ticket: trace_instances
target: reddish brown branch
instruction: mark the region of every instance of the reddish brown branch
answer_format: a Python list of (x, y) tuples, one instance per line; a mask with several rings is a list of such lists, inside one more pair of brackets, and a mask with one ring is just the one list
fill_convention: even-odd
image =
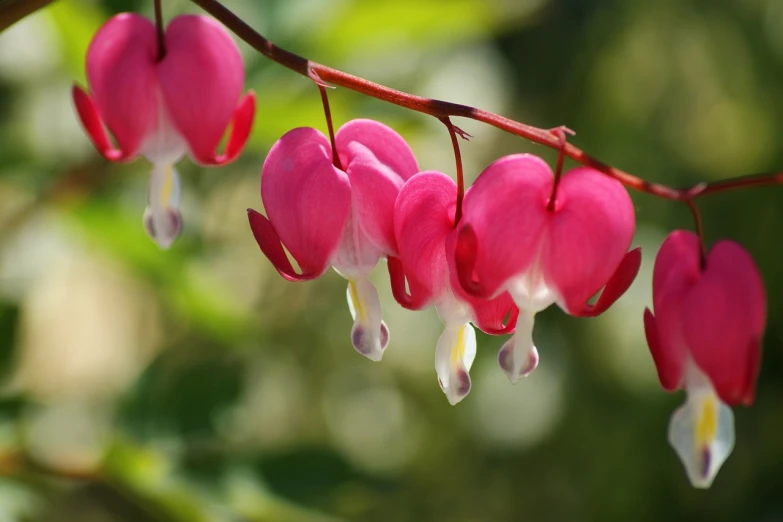
[(8, 27), (20, 20), (52, 2), (54, 0), (2, 0), (0, 3), (0, 31), (4, 30)]
[[(473, 107), (417, 96), (393, 89), (312, 61), (278, 47), (264, 37), (216, 0), (191, 0), (219, 20), (244, 41), (268, 58), (320, 84), (324, 82), (343, 87), (396, 105), (441, 119), (451, 117), (463, 117), (479, 121), (552, 149), (560, 149), (561, 143), (556, 132), (527, 125), (496, 114)], [(568, 142), (563, 149), (563, 153), (579, 163), (589, 166), (623, 183), (626, 187), (667, 199), (681, 201), (717, 192), (745, 187), (783, 183), (783, 175), (776, 174), (758, 178), (741, 178), (710, 184), (701, 184), (685, 189), (679, 189), (647, 181), (599, 161)]]

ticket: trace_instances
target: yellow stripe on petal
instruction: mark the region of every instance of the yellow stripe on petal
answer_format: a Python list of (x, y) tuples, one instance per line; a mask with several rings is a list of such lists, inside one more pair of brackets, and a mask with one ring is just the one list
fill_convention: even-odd
[(461, 363), (462, 363), (465, 353), (465, 331), (466, 325), (463, 325), (458, 331), (457, 338), (452, 348), (451, 353), (451, 364), (455, 367)]
[(713, 397), (709, 396), (702, 400), (700, 410), (694, 427), (695, 431), (695, 440), (698, 448), (702, 448), (709, 447), (715, 439), (718, 423), (717, 406)]
[(351, 300), (353, 304), (356, 316), (359, 322), (362, 323), (366, 320), (366, 313), (363, 304), (360, 299), (358, 293), (357, 289), (356, 284), (353, 280), (349, 280), (349, 288)]
[(160, 193), (160, 202), (162, 206), (167, 207), (172, 194), (173, 188), (173, 183), (172, 166), (167, 164), (165, 168), (164, 181)]

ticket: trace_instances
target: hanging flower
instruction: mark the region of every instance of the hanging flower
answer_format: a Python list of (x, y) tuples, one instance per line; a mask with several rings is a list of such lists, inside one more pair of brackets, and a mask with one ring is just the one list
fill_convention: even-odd
[(512, 333), (518, 310), (507, 292), (492, 300), (475, 298), (465, 293), (452, 273), (449, 261), (453, 256), (455, 233), (454, 224), (457, 195), (457, 187), (453, 180), (443, 173), (431, 171), (416, 174), (403, 187), (396, 201), (394, 223), (399, 258), (389, 258), (388, 265), (395, 299), (405, 308), (418, 310), (433, 304), (445, 326), (436, 346), (435, 366), (439, 384), (453, 406), (470, 392), (471, 382), (468, 373), (476, 354), (476, 337), (471, 321), (488, 334)]
[[(503, 157), (485, 169), (465, 195), (462, 218), (457, 231), (455, 258), (457, 275), (463, 289), (474, 296), (490, 298), (507, 291), (520, 309), (515, 334), (501, 349), (498, 358), (500, 365), (513, 383), (530, 373), (537, 365), (538, 353), (531, 337), (535, 314), (555, 303), (571, 315), (587, 317), (601, 314), (629, 287), (638, 271), (641, 257), (638, 249), (627, 252), (635, 227), (633, 206), (626, 191), (619, 182), (587, 167), (576, 168), (563, 175), (551, 206), (554, 178), (549, 166), (537, 156), (521, 154)], [(603, 286), (603, 292), (594, 305), (587, 303)]]
[[(360, 119), (350, 121), (341, 127), (334, 138), (341, 168), (335, 167), (329, 139), (313, 128), (298, 128), (288, 132), (272, 147), (263, 166), (261, 178), (261, 195), (267, 217), (253, 210), (248, 210), (251, 229), (260, 248), (282, 276), (290, 281), (302, 281), (317, 278), (331, 266), (348, 280), (348, 304), (354, 320), (351, 336), (353, 346), (360, 353), (373, 360), (380, 360), (389, 340), (388, 328), (382, 320), (379, 294), (368, 277), (380, 258), (397, 253), (393, 220), (394, 204), (401, 187), (418, 169), (414, 155), (405, 141), (393, 130), (376, 121)], [(299, 266), (300, 272), (294, 270), (283, 247), (288, 250)]]
[[(244, 81), (244, 69), (239, 50), (225, 29), (215, 21), (204, 16), (184, 15), (174, 18), (165, 31), (164, 44), (165, 54), (160, 58), (155, 25), (149, 20), (132, 12), (113, 16), (95, 35), (87, 51), (86, 72), (90, 94), (75, 85), (72, 92), (75, 106), (82, 123), (98, 151), (110, 161), (129, 161), (142, 154), (153, 164), (144, 222), (149, 235), (162, 248), (168, 248), (180, 232), (181, 218), (179, 213), (180, 185), (177, 173), (173, 166), (186, 152), (200, 165), (220, 165), (235, 160), (250, 134), (255, 108), (255, 99), (252, 91), (240, 100)], [(216, 150), (229, 124), (232, 129), (223, 154), (217, 154)], [(115, 148), (106, 132), (107, 127), (118, 144)]]
[(663, 388), (672, 391), (682, 388), (688, 393), (686, 403), (673, 414), (669, 427), (669, 441), (683, 463), (691, 483), (697, 487), (708, 488), (719, 469), (732, 450), (734, 442), (733, 415), (729, 405), (749, 405), (753, 402), (755, 385), (760, 361), (760, 344), (765, 326), (766, 300), (762, 280), (750, 255), (739, 244), (724, 240), (715, 244), (702, 263), (699, 237), (690, 232), (679, 230), (670, 234), (663, 244), (656, 258), (653, 276), (653, 299), (655, 316), (650, 310), (645, 310), (644, 321), (647, 340)]

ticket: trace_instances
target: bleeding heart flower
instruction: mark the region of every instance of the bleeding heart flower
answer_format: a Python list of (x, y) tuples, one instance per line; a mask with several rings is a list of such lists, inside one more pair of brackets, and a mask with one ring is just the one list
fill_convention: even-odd
[(454, 227), (457, 187), (453, 180), (443, 173), (430, 171), (417, 174), (407, 181), (401, 190), (395, 204), (394, 226), (399, 258), (389, 258), (388, 264), (394, 296), (403, 307), (415, 310), (434, 304), (445, 328), (437, 343), (435, 361), (439, 384), (453, 406), (470, 392), (471, 382), (468, 373), (476, 354), (476, 337), (471, 321), (488, 334), (512, 333), (518, 310), (507, 292), (492, 300), (476, 298), (465, 293), (460, 287), (449, 265), (449, 259), (453, 259), (456, 234)]
[[(503, 157), (486, 168), (465, 195), (462, 219), (458, 227), (455, 254), (456, 272), (463, 289), (475, 296), (489, 298), (508, 292), (520, 309), (515, 335), (500, 349), (498, 362), (513, 383), (530, 373), (537, 365), (538, 353), (532, 339), (534, 315), (555, 302), (570, 315), (593, 316), (602, 313), (629, 287), (638, 271), (641, 259), (639, 248), (627, 253), (635, 227), (633, 206), (627, 192), (619, 182), (587, 167), (573, 169), (562, 176), (553, 206), (549, 207), (554, 179), (549, 166), (537, 156), (521, 154)], [(594, 305), (587, 303), (602, 287), (606, 287)]]
[[(282, 276), (291, 281), (309, 280), (320, 276), (331, 266), (348, 280), (348, 303), (355, 321), (351, 334), (352, 343), (358, 352), (373, 360), (380, 360), (389, 339), (389, 332), (381, 317), (380, 298), (368, 277), (380, 258), (397, 253), (393, 221), (394, 203), (404, 182), (419, 170), (415, 158), (409, 146), (396, 132), (375, 120), (351, 120), (341, 127), (334, 138), (342, 170), (334, 166), (330, 142), (323, 134), (313, 128), (298, 128), (288, 132), (272, 146), (262, 169), (261, 195), (267, 217), (248, 209), (251, 230), (261, 249)], [(300, 274), (294, 270), (283, 246), (299, 264)]]
[(720, 241), (715, 244), (702, 263), (700, 242), (696, 234), (679, 230), (670, 234), (663, 244), (656, 258), (653, 279), (653, 298), (655, 315), (649, 310), (645, 311), (644, 320), (647, 339), (662, 386), (669, 391), (685, 388), (687, 395), (687, 402), (673, 414), (669, 428), (669, 440), (683, 463), (691, 483), (697, 487), (708, 487), (733, 448), (734, 440), (733, 415), (728, 405), (752, 404), (760, 359), (760, 345), (766, 318), (766, 300), (762, 280), (750, 255), (739, 245), (730, 241)]
[[(98, 151), (111, 161), (128, 161), (141, 154), (153, 164), (148, 203), (144, 220), (149, 235), (163, 248), (168, 248), (180, 232), (181, 220), (179, 212), (180, 186), (178, 176), (173, 166), (187, 151), (198, 164), (220, 166), (236, 158), (249, 136), (255, 109), (255, 97), (251, 91), (240, 101), (244, 80), (243, 63), (238, 49), (226, 30), (214, 20), (203, 16), (184, 15), (174, 18), (166, 29), (164, 38), (165, 56), (159, 58), (156, 30), (153, 22), (139, 15), (124, 13), (112, 17), (95, 35), (87, 51), (86, 72), (91, 95), (77, 86), (72, 87), (73, 100), (82, 123)], [(232, 128), (224, 153), (217, 155), (216, 150), (229, 124)], [(118, 144), (115, 149), (106, 132), (107, 127)]]

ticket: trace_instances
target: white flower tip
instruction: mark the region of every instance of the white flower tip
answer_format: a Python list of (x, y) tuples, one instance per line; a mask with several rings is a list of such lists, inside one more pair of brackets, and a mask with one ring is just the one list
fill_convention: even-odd
[(534, 371), (538, 364), (539, 360), (539, 356), (536, 348), (532, 343), (527, 346), (520, 346), (517, 338), (513, 335), (501, 348), (498, 354), (498, 361), (499, 365), (509, 379), (512, 384), (516, 384), (521, 377), (526, 377)]
[(445, 394), (450, 404), (453, 406), (457, 404), (469, 394), (471, 387), (471, 380), (468, 372), (463, 368), (457, 368), (450, 376), (448, 384), (445, 384), (439, 377), (438, 381), (441, 388)]
[(359, 322), (354, 323), (351, 333), (351, 338), (352, 344), (356, 351), (373, 361), (381, 361), (383, 352), (388, 345), (390, 336), (388, 328), (385, 323), (381, 320), (379, 332), (371, 332)]
[(182, 219), (178, 210), (174, 209), (166, 209), (160, 213), (153, 212), (152, 208), (146, 207), (143, 219), (145, 229), (149, 237), (163, 250), (170, 248), (174, 241), (180, 234), (182, 227)]
[(721, 467), (731, 453), (734, 443), (733, 413), (729, 407), (721, 402), (710, 389), (708, 393), (698, 391), (694, 394), (690, 392), (687, 402), (673, 414), (670, 422), (668, 435), (669, 441), (683, 464), (692, 486), (698, 488), (709, 488)]

